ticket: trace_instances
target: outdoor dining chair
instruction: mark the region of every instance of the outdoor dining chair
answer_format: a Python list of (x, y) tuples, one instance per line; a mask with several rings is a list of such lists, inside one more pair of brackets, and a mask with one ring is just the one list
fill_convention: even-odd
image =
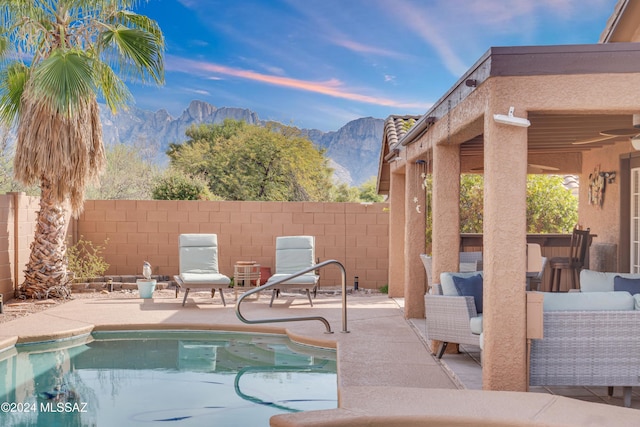
[(570, 246), (569, 257), (554, 257), (549, 260), (549, 266), (551, 270), (550, 292), (560, 291), (562, 270), (568, 270), (571, 277), (571, 289), (577, 289), (578, 287), (580, 270), (584, 267), (587, 252), (590, 241), (590, 229), (588, 228), (583, 230), (576, 227), (573, 231)]

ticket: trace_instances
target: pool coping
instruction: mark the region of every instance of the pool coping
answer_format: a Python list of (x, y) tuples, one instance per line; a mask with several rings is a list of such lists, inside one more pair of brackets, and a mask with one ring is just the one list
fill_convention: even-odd
[[(0, 352), (20, 343), (69, 338), (93, 331), (152, 330), (210, 330), (280, 334), (298, 343), (336, 349), (338, 377), (338, 409), (278, 415), (271, 417), (270, 425), (274, 427), (317, 426), (379, 426), (392, 424), (399, 426), (429, 425), (474, 426), (483, 425), (504, 426), (571, 426), (592, 425), (599, 419), (604, 426), (614, 420), (617, 426), (635, 426), (640, 424), (640, 411), (538, 393), (458, 390), (456, 382), (437, 359), (433, 357), (396, 304), (389, 298), (377, 296), (365, 299), (354, 298), (349, 303), (351, 320), (349, 333), (324, 334), (324, 328), (318, 323), (286, 323), (281, 326), (241, 324), (231, 306), (224, 307), (209, 298), (200, 298), (184, 307), (173, 299), (150, 301), (131, 299), (97, 301), (80, 299), (3, 324), (0, 334)], [(311, 307), (300, 299), (269, 309), (266, 303), (251, 303), (246, 311), (256, 315), (278, 312), (295, 315), (325, 315), (332, 324), (340, 324), (340, 300), (327, 298)], [(7, 334), (7, 328), (16, 333)]]

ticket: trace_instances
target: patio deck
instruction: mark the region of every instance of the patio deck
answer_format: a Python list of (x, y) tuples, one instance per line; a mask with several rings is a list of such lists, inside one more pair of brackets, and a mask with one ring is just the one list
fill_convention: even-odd
[[(490, 392), (475, 390), (460, 390), (467, 379), (433, 357), (427, 349), (425, 340), (415, 322), (404, 320), (401, 303), (384, 295), (361, 295), (348, 298), (348, 333), (341, 333), (340, 296), (319, 296), (312, 309), (303, 298), (281, 299), (270, 310), (265, 297), (257, 301), (249, 300), (243, 307), (243, 314), (251, 319), (288, 316), (323, 315), (329, 320), (335, 333), (325, 335), (323, 325), (318, 322), (293, 322), (263, 326), (245, 325), (236, 318), (231, 290), (227, 294), (228, 306), (223, 308), (218, 298), (212, 300), (202, 293), (195, 293), (183, 308), (180, 299), (164, 296), (145, 301), (135, 298), (77, 299), (46, 311), (5, 323), (0, 330), (0, 349), (10, 346), (17, 341), (37, 341), (86, 333), (92, 330), (135, 329), (201, 329), (287, 333), (295, 340), (307, 343), (334, 346), (338, 348), (338, 409), (275, 416), (271, 420), (271, 426), (424, 425), (456, 425), (567, 426), (600, 425), (635, 426), (640, 423), (640, 411), (610, 405), (596, 404), (545, 393)], [(448, 363), (452, 356), (447, 355), (444, 361)]]

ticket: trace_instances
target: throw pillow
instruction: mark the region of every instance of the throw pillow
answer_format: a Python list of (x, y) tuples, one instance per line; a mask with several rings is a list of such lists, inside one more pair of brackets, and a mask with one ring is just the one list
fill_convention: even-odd
[(626, 291), (633, 295), (636, 294), (640, 294), (640, 279), (635, 279), (627, 278), (620, 276), (614, 276), (614, 291)]
[(477, 313), (482, 313), (483, 309), (483, 280), (482, 275), (479, 274), (468, 277), (459, 277), (453, 276), (453, 281), (459, 296), (473, 296)]

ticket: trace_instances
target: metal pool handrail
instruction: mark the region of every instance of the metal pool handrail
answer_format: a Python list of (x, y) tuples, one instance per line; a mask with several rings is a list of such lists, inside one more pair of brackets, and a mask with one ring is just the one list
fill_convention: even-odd
[(326, 333), (332, 333), (329, 322), (323, 316), (310, 316), (282, 318), (276, 318), (253, 320), (246, 319), (242, 314), (240, 309), (242, 301), (247, 297), (261, 291), (272, 288), (289, 280), (314, 270), (319, 269), (331, 264), (337, 264), (341, 270), (342, 284), (341, 282), (342, 296), (342, 326), (343, 328), (341, 332), (348, 333), (347, 326), (347, 307), (346, 284), (346, 271), (344, 266), (336, 260), (328, 260), (299, 271), (294, 273), (276, 281), (270, 282), (250, 290), (240, 296), (236, 305), (236, 316), (243, 322), (249, 324), (274, 323), (278, 322), (301, 321), (308, 321), (317, 320), (323, 323), (326, 328)]

